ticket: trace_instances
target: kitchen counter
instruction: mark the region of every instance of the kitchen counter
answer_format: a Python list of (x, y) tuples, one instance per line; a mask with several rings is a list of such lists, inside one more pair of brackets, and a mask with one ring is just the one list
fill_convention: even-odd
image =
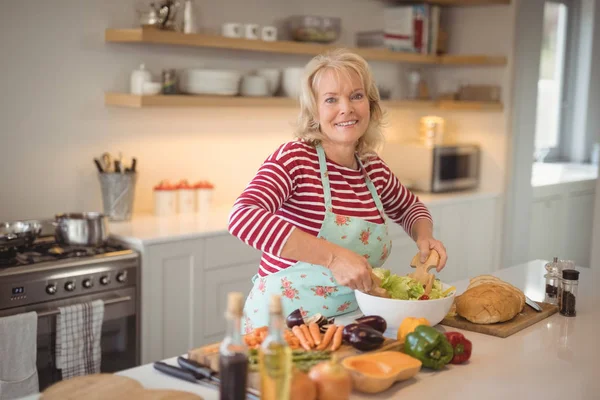
[[(176, 240), (189, 239), (210, 236), (217, 234), (228, 234), (227, 229), (229, 214), (233, 205), (227, 204), (205, 210), (196, 214), (180, 214), (169, 217), (157, 217), (153, 215), (134, 215), (131, 221), (121, 222), (110, 222), (109, 228), (112, 237), (122, 242), (128, 243), (137, 246), (168, 242)], [(415, 192), (426, 205), (446, 204), (474, 199), (491, 198), (499, 196), (501, 192), (485, 191), (463, 191), (459, 192), (433, 194)]]
[(562, 163), (533, 163), (531, 183), (534, 187), (554, 185), (566, 183), (590, 180), (594, 180), (598, 178), (598, 166), (590, 164)]
[[(507, 338), (501, 338), (470, 332), (462, 331), (473, 343), (473, 355), (468, 363), (461, 365), (450, 365), (438, 373), (424, 368), (414, 379), (396, 384), (387, 391), (377, 395), (366, 395), (353, 393), (352, 399), (364, 399), (437, 398), (467, 400), (484, 398), (488, 400), (527, 399), (541, 398), (546, 399), (572, 398), (577, 399), (596, 399), (600, 390), (599, 370), (597, 361), (600, 357), (600, 347), (597, 342), (597, 330), (600, 317), (599, 299), (597, 288), (600, 283), (600, 269), (576, 268), (581, 271), (577, 309), (577, 317), (569, 318), (556, 314)], [(495, 275), (519, 287), (532, 299), (540, 301), (544, 298), (544, 261), (538, 260), (497, 271)], [(139, 367), (123, 371), (118, 374), (136, 379), (149, 388), (171, 388), (197, 393), (207, 400), (219, 399), (217, 391), (170, 377), (154, 370), (151, 363)], [(461, 294), (468, 286), (468, 279), (453, 283)], [(338, 318), (340, 324), (352, 319), (353, 314)], [(176, 366), (176, 357), (164, 361)], [(387, 336), (395, 337), (394, 332), (386, 332)]]

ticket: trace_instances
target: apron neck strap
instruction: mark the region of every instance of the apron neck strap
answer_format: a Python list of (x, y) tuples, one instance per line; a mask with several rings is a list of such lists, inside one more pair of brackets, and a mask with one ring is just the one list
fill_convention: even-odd
[[(327, 165), (325, 152), (321, 144), (317, 144), (316, 148), (319, 161), (319, 167), (323, 188), (326, 212), (332, 209), (332, 204), (330, 183), (327, 169)], [(383, 209), (383, 205), (377, 192), (375, 187), (369, 177), (360, 159), (356, 156), (358, 164), (365, 179), (366, 185), (372, 197), (381, 216), (385, 221), (385, 214)]]

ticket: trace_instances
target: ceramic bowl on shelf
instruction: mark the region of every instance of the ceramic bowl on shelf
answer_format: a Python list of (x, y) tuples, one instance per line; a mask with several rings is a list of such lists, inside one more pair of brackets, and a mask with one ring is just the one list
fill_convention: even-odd
[(257, 75), (245, 75), (242, 79), (240, 93), (242, 96), (261, 97), (270, 95), (269, 83), (266, 77)]
[(142, 90), (144, 95), (156, 95), (161, 93), (162, 87), (161, 83), (159, 82), (158, 82), (147, 81), (143, 83)]
[(298, 67), (288, 67), (283, 70), (282, 83), (281, 83), (283, 91), (284, 96), (298, 99), (300, 92), (302, 76), (304, 72), (304, 68)]
[(198, 68), (183, 69), (179, 75), (179, 88), (181, 92), (189, 94), (222, 95), (229, 95), (231, 96), (239, 94), (240, 88), (240, 84), (242, 77), (242, 73), (238, 71), (232, 70), (202, 69)]

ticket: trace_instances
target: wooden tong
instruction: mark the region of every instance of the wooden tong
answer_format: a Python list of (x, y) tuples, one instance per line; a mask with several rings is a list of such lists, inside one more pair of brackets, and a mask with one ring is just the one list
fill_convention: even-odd
[(380, 287), (381, 286), (381, 282), (380, 278), (371, 271), (372, 284), (371, 289), (366, 293), (374, 296), (386, 298), (390, 298), (390, 297), (386, 290)]
[(428, 295), (431, 291), (435, 277), (436, 276), (428, 271), (432, 269), (437, 267), (439, 263), (440, 259), (439, 253), (435, 250), (432, 249), (428, 258), (424, 263), (420, 263), (420, 253), (417, 253), (413, 258), (411, 262), (411, 267), (415, 269), (414, 273), (408, 274), (408, 276), (420, 282), (425, 288), (424, 294)]

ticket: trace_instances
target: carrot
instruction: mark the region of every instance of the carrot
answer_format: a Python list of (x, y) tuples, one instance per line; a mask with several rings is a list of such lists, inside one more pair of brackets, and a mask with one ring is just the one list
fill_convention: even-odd
[(321, 342), (321, 338), (320, 329), (317, 323), (313, 322), (309, 324), (309, 330), (315, 344), (315, 345), (319, 345)]
[(307, 325), (303, 324), (299, 326), (301, 327), (299, 328), (303, 331), (302, 332), (306, 338), (307, 341), (311, 347), (311, 348), (315, 346), (315, 344), (312, 337)]
[(328, 346), (331, 341), (333, 336), (337, 329), (336, 325), (330, 324), (332, 325), (329, 325), (327, 330), (321, 342), (321, 343), (317, 348), (317, 350), (323, 350)]
[(344, 327), (343, 325), (339, 325), (337, 328), (333, 338), (333, 342), (331, 347), (331, 351), (335, 351), (336, 350), (341, 346), (342, 342), (342, 335)]
[(299, 326), (295, 326), (291, 329), (300, 342), (300, 344), (305, 350), (310, 351), (311, 347), (304, 334)]

